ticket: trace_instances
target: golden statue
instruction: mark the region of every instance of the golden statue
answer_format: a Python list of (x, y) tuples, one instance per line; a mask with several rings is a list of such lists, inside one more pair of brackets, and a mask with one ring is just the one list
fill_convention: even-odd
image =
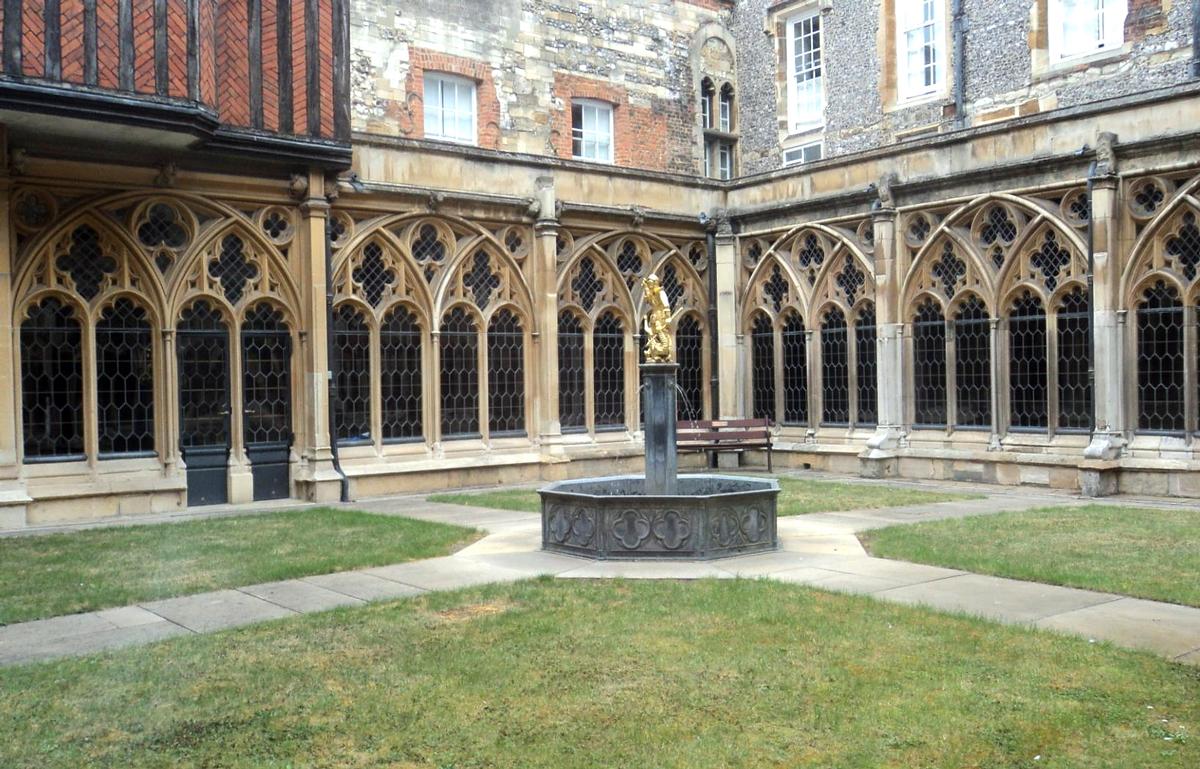
[(644, 293), (650, 309), (644, 321), (644, 330), (646, 335), (645, 352), (646, 363), (667, 363), (674, 362), (675, 354), (673, 337), (669, 329), (671, 314), (669, 299), (656, 274), (652, 274), (642, 281)]

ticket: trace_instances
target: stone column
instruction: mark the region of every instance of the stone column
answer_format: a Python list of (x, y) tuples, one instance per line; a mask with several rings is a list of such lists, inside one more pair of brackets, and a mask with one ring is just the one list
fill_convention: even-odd
[[(321, 502), (338, 501), (341, 490), (341, 477), (334, 468), (329, 427), (329, 397), (330, 373), (326, 300), (327, 282), (326, 267), (327, 245), (326, 228), (330, 206), (326, 196), (326, 182), (322, 171), (309, 171), (306, 196), (299, 206), (301, 218), (295, 243), (299, 251), (301, 302), (301, 321), (305, 332), (301, 346), (303, 401), (303, 445), (297, 447), (301, 460), (296, 476), (297, 491), (308, 501)], [(336, 187), (332, 187), (332, 196), (336, 198)]]
[(903, 433), (904, 412), (903, 341), (904, 320), (900, 303), (901, 277), (897, 255), (897, 212), (889, 199), (873, 212), (875, 302), (876, 306), (878, 427), (860, 456), (860, 471), (863, 476), (877, 478), (895, 475), (897, 471), (896, 453)]
[(715, 419), (734, 419), (742, 417), (738, 392), (740, 378), (735, 375), (738, 370), (738, 340), (737, 307), (738, 261), (736, 243), (728, 217), (724, 211), (718, 211), (716, 216), (717, 226), (715, 241), (715, 265), (710, 265), (710, 269), (716, 269), (717, 289), (717, 328), (711, 332), (717, 334), (719, 349), (718, 353), (720, 378), (719, 387), (719, 403), (712, 404), (712, 414)]
[(0, 529), (23, 527), (30, 499), (21, 480), (16, 447), (20, 437), (17, 432), (16, 411), (19, 407), (16, 396), (14, 347), (18, 331), (13, 325), (13, 294), (12, 273), (15, 242), (11, 219), (11, 181), (8, 171), (7, 132), (0, 126), (0, 361), (5, 361), (0, 367)]
[(537, 431), (543, 450), (553, 454), (561, 454), (561, 425), (559, 414), (557, 327), (558, 323), (557, 262), (559, 223), (556, 217), (556, 197), (553, 177), (545, 176), (537, 178), (537, 194), (530, 212), (535, 212), (532, 284), (534, 291), (537, 343), (537, 367), (535, 381), (535, 411), (537, 422)]
[(677, 405), (676, 381), (678, 365), (674, 363), (645, 363), (640, 366), (640, 373), (645, 389), (645, 494), (650, 495), (674, 495), (677, 491), (676, 409)]
[(1093, 390), (1095, 421), (1091, 443), (1085, 450), (1085, 461), (1081, 467), (1080, 484), (1085, 496), (1104, 496), (1117, 493), (1117, 473), (1114, 461), (1119, 457), (1125, 444), (1125, 432), (1129, 428), (1125, 411), (1124, 384), (1127, 365), (1121, 314), (1120, 280), (1122, 269), (1120, 254), (1128, 252), (1133, 244), (1121, 242), (1119, 235), (1119, 180), (1111, 168), (1109, 173), (1088, 180), (1092, 190), (1093, 284), (1091, 294), (1093, 305), (1093, 364), (1095, 373)]

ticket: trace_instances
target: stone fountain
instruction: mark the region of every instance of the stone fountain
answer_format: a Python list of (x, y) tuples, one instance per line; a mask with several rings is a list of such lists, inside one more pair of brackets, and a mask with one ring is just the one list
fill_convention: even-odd
[(777, 545), (777, 498), (780, 488), (775, 480), (708, 474), (678, 476), (676, 443), (676, 371), (668, 299), (656, 276), (651, 275), (642, 282), (650, 309), (645, 322), (647, 362), (640, 366), (644, 397), (645, 441), (645, 474), (594, 478), (559, 482), (541, 489), (543, 549), (600, 559), (680, 559), (705, 560), (776, 549)]

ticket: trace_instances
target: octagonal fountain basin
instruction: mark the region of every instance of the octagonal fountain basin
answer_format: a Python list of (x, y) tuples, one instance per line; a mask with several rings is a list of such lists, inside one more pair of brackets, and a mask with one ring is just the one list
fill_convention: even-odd
[(777, 547), (777, 499), (780, 489), (776, 480), (705, 474), (679, 476), (675, 495), (646, 495), (643, 476), (617, 476), (557, 482), (540, 490), (544, 550), (600, 559), (645, 560), (679, 559), (706, 560), (773, 550)]

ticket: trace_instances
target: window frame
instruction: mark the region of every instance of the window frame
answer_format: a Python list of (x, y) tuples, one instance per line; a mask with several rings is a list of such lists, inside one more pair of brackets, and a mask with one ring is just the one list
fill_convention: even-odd
[(1104, 7), (1096, 10), (1096, 20), (1106, 24), (1110, 19), (1117, 23), (1112, 24), (1103, 38), (1097, 36), (1096, 45), (1092, 46), (1071, 47), (1071, 42), (1066, 32), (1066, 22), (1069, 17), (1065, 5), (1065, 0), (1047, 0), (1048, 55), (1051, 65), (1098, 55), (1121, 51), (1125, 43), (1124, 28), (1129, 9), (1128, 0), (1099, 0)]
[[(824, 25), (819, 7), (812, 6), (786, 17), (785, 23), (785, 47), (786, 51), (785, 68), (788, 135), (796, 135), (824, 128), (826, 121), (825, 113), (826, 99), (824, 84)], [(805, 112), (800, 109), (800, 99), (796, 51), (797, 45), (796, 27), (804, 21), (816, 21), (816, 53), (815, 66), (808, 68), (807, 72), (818, 71), (817, 75), (807, 82), (817, 81), (815, 107)]]
[[(470, 78), (443, 72), (429, 71), (424, 73), (423, 84), (424, 116), (424, 137), (428, 139), (472, 146), (478, 146), (478, 83)], [(445, 89), (448, 84), (454, 86), (456, 93), (456, 106), (453, 113), (456, 117), (462, 112), (457, 103), (457, 91), (460, 86), (467, 86), (470, 90), (470, 108), (471, 128), (469, 137), (447, 132), (446, 124)], [(431, 114), (435, 112), (440, 116), (441, 130), (430, 132)], [(432, 107), (433, 102), (430, 97), (430, 87), (433, 83), (437, 85), (437, 108)]]
[[(611, 103), (594, 99), (578, 98), (571, 98), (571, 123), (572, 159), (610, 165), (615, 163), (615, 106)], [(607, 157), (588, 157), (584, 152), (588, 139), (586, 138), (587, 130), (584, 126), (586, 122), (585, 114), (588, 109), (607, 112), (607, 144), (608, 150)], [(581, 125), (575, 126), (575, 107), (580, 107)], [(580, 148), (580, 154), (576, 153), (575, 145), (578, 140)]]
[[(896, 58), (896, 82), (898, 101), (906, 102), (930, 98), (944, 92), (947, 82), (946, 9), (944, 0), (896, 0), (895, 24)], [(932, 43), (935, 47), (933, 64), (936, 77), (934, 83), (915, 89), (911, 87), (909, 81), (910, 72), (908, 64), (908, 34), (931, 25), (933, 29)], [(922, 20), (921, 24), (909, 27), (908, 18), (920, 10), (922, 15), (927, 2), (932, 2), (934, 17), (931, 21)]]

